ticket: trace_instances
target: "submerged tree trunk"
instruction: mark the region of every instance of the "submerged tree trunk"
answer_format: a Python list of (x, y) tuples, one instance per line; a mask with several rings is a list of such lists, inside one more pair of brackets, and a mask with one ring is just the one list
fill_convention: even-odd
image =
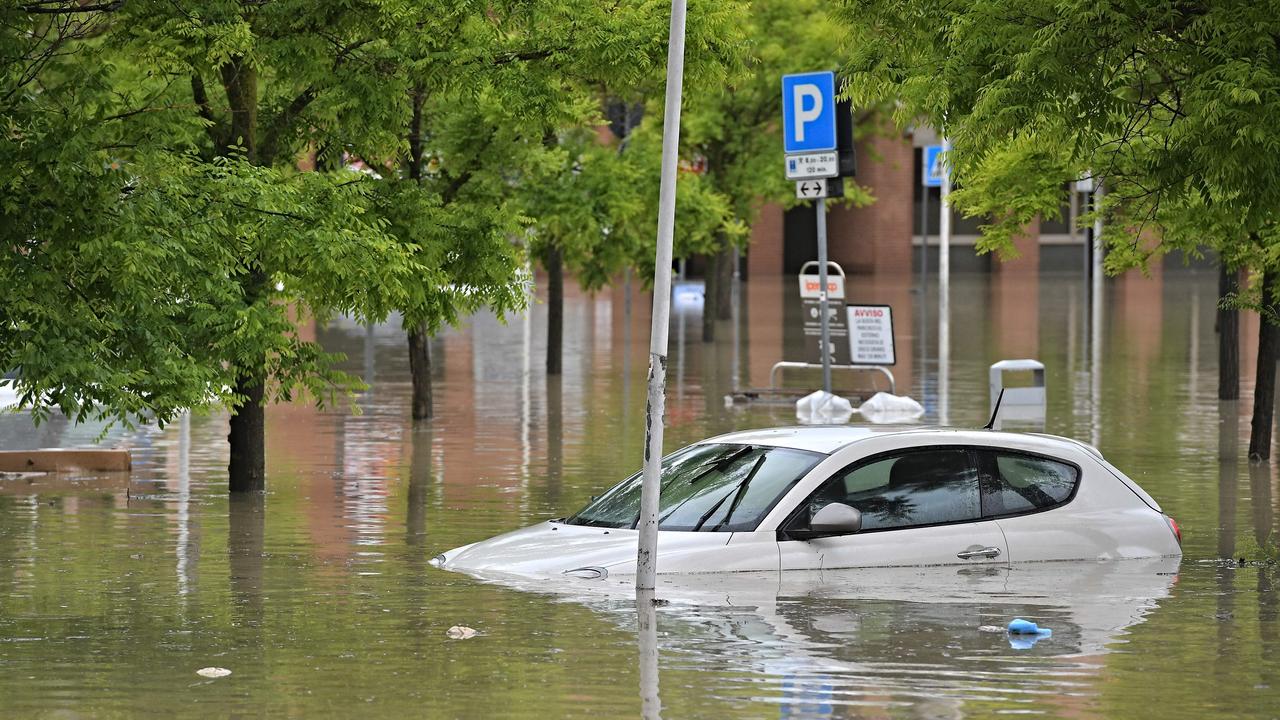
[(412, 385), (411, 411), (413, 420), (421, 420), (433, 417), (433, 401), (431, 375), (432, 371), (430, 347), (430, 336), (426, 324), (422, 323), (410, 328), (408, 335), (409, 356)]
[(228, 439), (230, 447), (229, 476), (230, 493), (260, 492), (265, 489), (265, 409), (263, 404), (265, 385), (262, 379), (250, 371), (242, 371), (238, 376), (235, 391), (246, 399), (231, 414)]
[(1238, 291), (1238, 272), (1224, 265), (1220, 267), (1217, 319), (1219, 360), (1218, 399), (1223, 400), (1234, 400), (1239, 398), (1239, 318), (1237, 309), (1222, 307), (1223, 300)]
[(561, 250), (553, 244), (547, 249), (544, 259), (545, 270), (548, 274), (548, 314), (546, 371), (547, 375), (560, 375), (562, 371), (563, 303), (563, 268)]
[[(408, 330), (408, 341), (411, 381), (412, 385), (411, 415), (414, 420), (421, 420), (433, 417), (433, 405), (430, 346), (430, 336), (426, 323), (411, 324)], [(407, 136), (409, 153), (404, 161), (409, 179), (420, 186), (423, 178), (423, 110), (425, 91), (421, 85), (416, 85), (410, 92), (412, 114)]]
[(1278, 270), (1266, 270), (1263, 276), (1262, 303), (1253, 409), (1249, 450), (1249, 459), (1262, 461), (1270, 459), (1277, 353), (1278, 329), (1274, 323), (1277, 306), (1275, 295)]
[[(232, 413), (228, 438), (230, 449), (229, 472), (229, 492), (234, 493), (262, 492), (265, 488), (265, 357), (256, 359), (255, 367), (237, 367), (236, 393), (245, 399)], [(230, 145), (239, 147), (248, 161), (257, 164), (261, 159), (258, 154), (258, 93), (256, 68), (241, 55), (231, 56), (219, 69), (231, 116), (230, 130), (227, 139), (229, 146), (219, 149), (219, 155), (234, 153)], [(246, 263), (251, 269), (243, 281), (245, 304), (251, 307), (263, 297), (268, 280), (253, 258), (246, 258)]]
[(732, 289), (733, 277), (736, 255), (736, 248), (726, 241), (718, 254), (718, 262), (716, 319), (726, 321), (732, 319)]
[(706, 343), (715, 342), (715, 321), (718, 314), (717, 304), (720, 296), (718, 289), (720, 274), (718, 266), (720, 261), (720, 253), (716, 252), (705, 256), (704, 283), (704, 303), (702, 317), (702, 341)]

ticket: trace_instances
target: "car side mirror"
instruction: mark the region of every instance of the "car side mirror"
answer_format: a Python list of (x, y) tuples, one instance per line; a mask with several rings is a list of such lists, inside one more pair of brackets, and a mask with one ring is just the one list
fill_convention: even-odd
[(810, 529), (815, 532), (833, 534), (858, 533), (862, 527), (862, 515), (859, 510), (843, 503), (834, 502), (826, 505), (816, 512), (810, 521)]
[(862, 515), (860, 511), (844, 503), (834, 502), (822, 507), (814, 514), (806, 528), (799, 528), (791, 530), (786, 533), (790, 539), (805, 540), (837, 535), (853, 534), (859, 532), (862, 528)]

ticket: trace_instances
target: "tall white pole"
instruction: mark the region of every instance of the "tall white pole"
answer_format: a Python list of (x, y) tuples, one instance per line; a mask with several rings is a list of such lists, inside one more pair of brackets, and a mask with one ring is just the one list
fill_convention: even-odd
[(655, 590), (659, 499), (665, 404), (665, 386), (671, 289), (671, 269), (676, 197), (676, 178), (684, 57), (686, 0), (672, 0), (664, 117), (659, 208), (653, 301), (644, 458), (640, 509), (636, 585), (637, 590)]
[(941, 425), (949, 425), (949, 383), (950, 337), (949, 291), (951, 223), (951, 213), (949, 198), (951, 186), (949, 160), (949, 143), (944, 137), (942, 141), (942, 157), (940, 161), (944, 163), (940, 196), (939, 239), (939, 311), (938, 356), (939, 360), (938, 391), (938, 420)]
[(1103, 188), (1100, 182), (1095, 178), (1093, 198), (1093, 209), (1095, 213), (1090, 307), (1091, 313), (1091, 401), (1092, 411), (1090, 440), (1095, 447), (1100, 443), (1101, 399), (1102, 330), (1103, 320), (1103, 257), (1104, 253), (1103, 232), (1103, 223), (1100, 212)]

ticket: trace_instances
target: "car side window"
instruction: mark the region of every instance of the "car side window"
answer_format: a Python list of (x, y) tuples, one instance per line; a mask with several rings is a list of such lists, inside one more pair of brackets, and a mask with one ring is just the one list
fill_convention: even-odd
[(981, 517), (978, 475), (965, 449), (940, 448), (908, 452), (875, 460), (838, 473), (820, 487), (809, 500), (803, 521), (830, 502), (841, 502), (861, 510), (863, 531), (901, 528), (977, 520)]
[(1019, 514), (1050, 508), (1065, 502), (1072, 496), (1079, 481), (1079, 471), (1067, 463), (1036, 456), (988, 450), (981, 452), (983, 511), (985, 517)]

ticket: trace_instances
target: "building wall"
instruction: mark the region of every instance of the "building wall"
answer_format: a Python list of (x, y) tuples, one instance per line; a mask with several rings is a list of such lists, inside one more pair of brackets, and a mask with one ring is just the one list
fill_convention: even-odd
[(870, 190), (876, 201), (868, 206), (860, 208), (833, 208), (828, 215), (829, 256), (849, 272), (860, 273), (895, 274), (910, 273), (912, 265), (912, 204), (914, 151), (910, 138), (891, 128), (882, 126), (878, 131), (857, 143), (857, 182)]

